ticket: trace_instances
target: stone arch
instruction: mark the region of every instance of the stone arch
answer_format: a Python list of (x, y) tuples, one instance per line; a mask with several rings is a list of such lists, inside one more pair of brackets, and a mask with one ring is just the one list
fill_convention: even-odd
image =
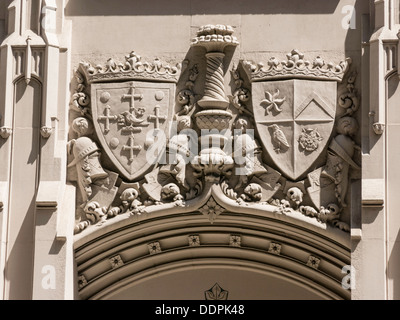
[[(267, 210), (238, 208), (221, 213), (212, 224), (197, 210), (186, 212), (161, 207), (157, 211), (133, 217), (128, 220), (119, 215), (113, 223), (99, 229), (89, 228), (78, 235), (75, 244), (75, 256), (77, 267), (79, 298), (84, 299), (94, 299), (133, 298), (152, 299), (151, 292), (145, 292), (142, 288), (146, 282), (148, 287), (160, 286), (159, 290), (164, 292), (173, 278), (196, 279), (195, 286), (204, 285), (203, 291), (194, 292), (189, 280), (180, 283), (180, 289), (174, 290), (182, 293), (162, 297), (167, 299), (201, 299), (214, 280), (230, 293), (230, 297), (245, 298), (237, 290), (229, 288), (238, 288), (241, 282), (246, 287), (246, 278), (259, 286), (253, 289), (258, 292), (259, 299), (269, 299), (282, 298), (281, 293), (267, 288), (278, 287), (292, 288), (287, 298), (292, 299), (308, 297), (312, 299), (350, 299), (351, 292), (341, 285), (346, 274), (342, 272), (343, 267), (350, 264), (350, 253), (348, 235), (339, 229), (326, 229), (289, 216), (279, 216)], [(224, 283), (219, 283), (218, 277), (225, 277)], [(160, 299), (160, 294), (152, 297)], [(188, 291), (194, 294), (188, 297)], [(229, 274), (231, 280), (226, 280)], [(263, 294), (261, 288), (266, 288)]]

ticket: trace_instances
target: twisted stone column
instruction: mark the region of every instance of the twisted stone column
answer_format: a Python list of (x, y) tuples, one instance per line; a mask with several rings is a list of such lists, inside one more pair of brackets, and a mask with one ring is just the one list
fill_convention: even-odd
[(201, 100), (198, 101), (198, 104), (203, 108), (212, 107), (225, 109), (229, 106), (229, 102), (225, 95), (224, 84), (223, 61), (225, 54), (221, 52), (210, 52), (205, 55), (207, 64), (205, 85), (204, 86), (204, 94)]
[[(193, 159), (192, 165), (197, 171), (202, 172), (205, 176), (206, 181), (218, 182), (221, 175), (228, 174), (235, 164), (230, 154), (226, 154), (223, 149), (228, 138), (224, 133), (229, 127), (232, 116), (231, 112), (226, 110), (229, 106), (229, 102), (225, 94), (223, 64), (225, 55), (223, 51), (226, 46), (231, 45), (236, 46), (238, 43), (235, 37), (232, 36), (233, 30), (231, 26), (217, 25), (207, 25), (200, 28), (192, 42), (192, 46), (200, 46), (205, 48), (207, 52), (205, 55), (206, 61), (206, 73), (203, 96), (197, 103), (203, 110), (194, 115), (198, 128), (202, 131), (200, 140), (202, 148), (199, 155)], [(205, 129), (208, 133), (204, 134)]]

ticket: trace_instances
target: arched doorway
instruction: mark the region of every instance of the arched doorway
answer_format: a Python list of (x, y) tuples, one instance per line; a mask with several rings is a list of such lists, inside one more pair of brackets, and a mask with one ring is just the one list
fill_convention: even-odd
[[(75, 247), (75, 256), (77, 268), (79, 299), (178, 299), (182, 300), (205, 299), (208, 291), (216, 284), (227, 293), (219, 298), (238, 299), (350, 299), (352, 293), (343, 284), (346, 274), (342, 269), (350, 264), (349, 236), (344, 231), (319, 223), (311, 224), (313, 220), (300, 214), (286, 215), (269, 211), (267, 206), (236, 206), (220, 193), (216, 185), (192, 207), (175, 207), (171, 204), (155, 206), (154, 211), (135, 216), (118, 216), (105, 222), (101, 228), (88, 228), (76, 236)], [(212, 224), (200, 210), (212, 198), (218, 204), (230, 210), (220, 213)]]

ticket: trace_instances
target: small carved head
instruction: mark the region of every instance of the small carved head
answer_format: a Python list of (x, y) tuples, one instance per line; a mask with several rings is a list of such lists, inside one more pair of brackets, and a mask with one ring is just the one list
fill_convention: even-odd
[(338, 205), (334, 203), (332, 203), (328, 205), (327, 208), (328, 209), (330, 214), (333, 216), (338, 216), (340, 212), (340, 209)]
[(170, 200), (172, 199), (179, 194), (180, 194), (180, 190), (178, 186), (174, 183), (170, 183), (162, 187), (161, 192), (161, 199), (164, 200)]
[(236, 122), (235, 125), (235, 129), (241, 130), (244, 133), (246, 130), (248, 126), (248, 124), (247, 120), (243, 118), (239, 118)]
[(247, 194), (251, 199), (256, 201), (260, 201), (262, 197), (262, 189), (260, 185), (256, 183), (250, 183), (244, 190), (245, 194)]
[(178, 93), (177, 98), (178, 103), (182, 105), (185, 105), (189, 103), (191, 99), (191, 95), (192, 97), (193, 95), (192, 91), (188, 90), (189, 89), (185, 89), (183, 90), (182, 90)]
[(121, 200), (126, 201), (132, 201), (137, 198), (138, 194), (138, 191), (134, 188), (126, 188), (122, 193), (120, 197)]
[(334, 220), (339, 218), (341, 209), (340, 208), (336, 203), (330, 203), (325, 210), (322, 206), (320, 213), (320, 215), (319, 217), (322, 222), (326, 222)]
[(124, 190), (121, 195), (120, 198), (122, 200), (122, 204), (124, 207), (128, 207), (138, 196), (139, 193), (138, 192), (135, 188), (128, 188)]
[(303, 192), (297, 187), (290, 187), (287, 192), (287, 196), (288, 200), (295, 204), (298, 207), (303, 200)]
[(351, 136), (355, 135), (358, 129), (358, 124), (356, 119), (352, 117), (348, 116), (347, 116), (339, 119), (337, 125), (337, 132), (340, 134)]
[(83, 117), (79, 117), (75, 119), (74, 120), (72, 124), (72, 129), (80, 136), (88, 134), (90, 130), (89, 129), (89, 123), (87, 119)]

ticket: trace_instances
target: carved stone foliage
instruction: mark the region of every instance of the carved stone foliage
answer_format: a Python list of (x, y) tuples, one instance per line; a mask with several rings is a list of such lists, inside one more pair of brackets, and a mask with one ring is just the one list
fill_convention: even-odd
[(215, 283), (213, 287), (206, 291), (205, 292), (205, 299), (208, 300), (227, 300), (229, 292), (220, 287), (221, 286), (217, 283)]
[[(355, 142), (358, 138), (357, 112), (359, 105), (355, 71), (345, 78), (350, 67), (351, 58), (337, 63), (326, 63), (319, 55), (310, 63), (299, 50), (293, 50), (283, 61), (272, 56), (267, 64), (244, 61), (234, 62), (229, 74), (224, 74), (228, 63), (225, 59), (227, 47), (233, 50), (238, 43), (232, 27), (221, 25), (208, 25), (200, 28), (190, 46), (198, 53), (195, 61), (186, 60), (171, 66), (156, 59), (150, 64), (132, 51), (121, 64), (109, 59), (103, 66), (82, 62), (75, 75), (70, 105), (70, 141), (68, 145), (69, 165), (69, 180), (77, 185), (76, 233), (91, 225), (100, 226), (120, 215), (135, 216), (166, 209), (189, 208), (202, 214), (212, 223), (221, 215), (235, 207), (238, 213), (243, 206), (263, 205), (271, 212), (283, 214), (294, 213), (314, 219), (318, 222), (349, 231), (348, 223), (342, 219), (344, 213), (348, 212), (349, 184), (360, 169), (357, 159), (359, 148)], [(211, 188), (216, 185), (220, 187), (222, 198), (210, 193)], [(240, 237), (231, 236), (231, 245), (240, 247)], [(277, 244), (269, 249), (279, 255), (281, 245)], [(200, 240), (193, 236), (188, 241), (192, 247)], [(227, 92), (226, 79), (230, 76), (231, 92)], [(152, 254), (160, 250), (154, 249), (149, 249)]]

